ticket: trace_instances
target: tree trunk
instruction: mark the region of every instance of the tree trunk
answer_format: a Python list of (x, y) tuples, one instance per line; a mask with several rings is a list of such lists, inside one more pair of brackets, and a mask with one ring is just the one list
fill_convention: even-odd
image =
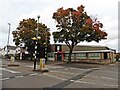
[(71, 57), (73, 49), (74, 48), (70, 49), (68, 59), (68, 63), (71, 63)]

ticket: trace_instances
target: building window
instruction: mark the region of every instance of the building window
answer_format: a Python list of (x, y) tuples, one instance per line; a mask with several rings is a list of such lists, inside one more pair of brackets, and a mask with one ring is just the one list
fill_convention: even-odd
[(100, 53), (89, 53), (89, 59), (100, 59)]

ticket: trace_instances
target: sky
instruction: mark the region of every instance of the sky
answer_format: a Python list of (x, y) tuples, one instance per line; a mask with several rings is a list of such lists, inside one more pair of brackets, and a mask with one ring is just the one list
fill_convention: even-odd
[[(104, 31), (108, 33), (107, 39), (106, 40), (102, 40), (98, 43), (94, 42), (95, 41), (91, 42), (87, 43), (88, 42), (81, 42), (80, 45), (91, 45), (106, 46), (110, 48), (117, 50), (115, 51), (120, 51), (120, 49), (118, 49), (118, 4), (119, 0), (0, 0), (0, 48), (3, 48), (6, 44), (7, 46), (8, 35), (9, 27), (8, 23), (12, 24), (11, 25), (10, 32), (10, 45), (14, 45), (12, 33), (12, 31), (16, 30), (16, 27), (20, 24), (18, 23), (24, 19), (30, 18), (34, 18), (37, 19), (37, 16), (40, 15), (40, 22), (41, 22), (47, 25), (50, 30), (51, 33), (57, 30), (56, 26), (55, 28), (56, 23), (54, 19), (52, 19), (52, 16), (53, 14), (58, 8), (63, 7), (64, 9), (68, 8), (72, 8), (77, 9), (78, 6), (83, 5), (85, 6), (85, 10), (88, 14), (89, 15), (96, 16), (100, 22), (102, 22), (104, 26), (103, 29)], [(54, 44), (53, 38), (51, 35), (51, 44)]]

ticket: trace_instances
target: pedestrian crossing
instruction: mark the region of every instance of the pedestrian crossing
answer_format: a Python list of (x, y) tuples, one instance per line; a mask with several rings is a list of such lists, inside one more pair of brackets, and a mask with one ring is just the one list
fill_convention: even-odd
[[(39, 74), (37, 73), (26, 73), (28, 74), (24, 73), (18, 71), (12, 70), (6, 68), (2, 68), (0, 67), (1, 72), (0, 75), (0, 81), (3, 81), (17, 78), (21, 78), (27, 76), (33, 76)], [(10, 75), (7, 75), (8, 74)], [(4, 77), (3, 78), (3, 76), (4, 76)]]
[(9, 72), (14, 74), (17, 73), (22, 73), (20, 72), (11, 70), (3, 68), (0, 68), (0, 70), (8, 71)]
[[(72, 68), (60, 66), (47, 66), (47, 67), (49, 71), (50, 72), (45, 73), (35, 72), (31, 70), (33, 72), (29, 73), (25, 74), (25, 73), (18, 71), (12, 70), (9, 68), (1, 68), (0, 66), (0, 70), (2, 70), (4, 72), (8, 72), (14, 75), (15, 76), (12, 76), (0, 78), (0, 81), (6, 81), (8, 80), (21, 78), (29, 76), (36, 76), (40, 77), (40, 75), (42, 75), (49, 78), (53, 78), (56, 79), (64, 81), (62, 82), (68, 81), (69, 84), (69, 81), (72, 85), (72, 83), (76, 83), (81, 84), (79, 83), (86, 84), (97, 85), (95, 84), (106, 86), (116, 87), (119, 85), (115, 84), (112, 84), (108, 82), (106, 83), (102, 81), (98, 81), (98, 82), (91, 80), (92, 81), (87, 81), (87, 79), (91, 78), (95, 78), (95, 79), (99, 78), (104, 80), (113, 81), (113, 80), (116, 81), (116, 79), (108, 77), (100, 76), (95, 75), (90, 73), (91, 74), (85, 73), (90, 71), (88, 70), (99, 70), (97, 69), (87, 69), (73, 68), (72, 66)], [(33, 67), (32, 65), (30, 66), (31, 65), (27, 65), (25, 66), (32, 69)], [(80, 78), (83, 73), (87, 75), (84, 76), (84, 74), (81, 80)], [(4, 73), (0, 73), (0, 76), (4, 75), (2, 74)], [(79, 76), (77, 79), (76, 76)], [(76, 78), (73, 78), (74, 77)]]

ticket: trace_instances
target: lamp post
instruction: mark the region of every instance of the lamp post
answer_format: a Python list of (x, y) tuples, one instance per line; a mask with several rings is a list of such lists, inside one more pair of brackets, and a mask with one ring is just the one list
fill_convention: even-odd
[(12, 24), (8, 23), (9, 27), (8, 35), (7, 46), (6, 45), (7, 49), (7, 53), (6, 54), (8, 59), (8, 49), (9, 41), (10, 33), (11, 25)]
[(46, 43), (45, 44), (45, 64), (47, 60), (47, 32), (49, 29), (49, 28), (45, 30), (46, 35), (45, 38)]
[[(39, 20), (40, 16), (38, 14), (37, 18), (38, 18), (37, 24), (36, 37), (37, 38), (33, 38), (33, 40), (37, 41), (35, 42), (35, 46), (34, 59), (34, 70), (36, 70), (36, 63), (37, 57), (38, 51), (37, 53), (38, 45), (37, 47), (38, 41), (38, 34), (39, 24)], [(37, 40), (35, 40), (35, 39), (36, 39)]]

